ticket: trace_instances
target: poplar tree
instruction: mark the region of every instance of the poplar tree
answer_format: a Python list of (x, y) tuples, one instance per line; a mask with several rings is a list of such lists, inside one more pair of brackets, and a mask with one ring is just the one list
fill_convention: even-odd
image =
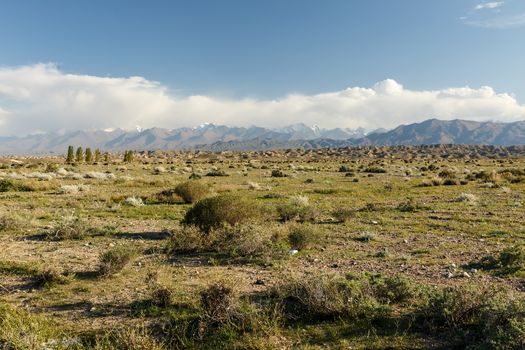
[(74, 148), (71, 144), (69, 147), (68, 145), (68, 149), (66, 161), (68, 163), (73, 163), (74, 161)]
[(82, 147), (78, 147), (76, 153), (76, 161), (78, 162), (82, 162), (84, 159), (83, 151)]
[(96, 149), (95, 150), (95, 162), (98, 163), (101, 161), (101, 152), (98, 148)]
[(93, 161), (93, 157), (92, 153), (91, 148), (86, 148), (85, 155), (85, 160), (87, 163), (91, 163)]

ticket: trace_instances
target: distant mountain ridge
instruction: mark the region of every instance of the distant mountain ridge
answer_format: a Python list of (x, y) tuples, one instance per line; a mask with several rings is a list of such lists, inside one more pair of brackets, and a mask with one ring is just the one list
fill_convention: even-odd
[(105, 131), (100, 130), (88, 131), (77, 131), (64, 134), (50, 133), (31, 135), (24, 137), (10, 137), (0, 138), (0, 154), (27, 155), (58, 153), (64, 153), (69, 145), (84, 147), (99, 148), (106, 151), (119, 151), (127, 149), (140, 150), (146, 150), (193, 149), (200, 145), (208, 145), (220, 142), (230, 143), (258, 139), (264, 139), (284, 145), (300, 140), (310, 140), (322, 138), (327, 138), (334, 140), (357, 138), (365, 136), (365, 130), (361, 128), (357, 129), (340, 128), (334, 129), (322, 129), (318, 127), (310, 127), (301, 123), (278, 129), (272, 129), (254, 126), (250, 127), (231, 127), (206, 123), (198, 127), (192, 128), (187, 127), (170, 130), (161, 128), (154, 128), (132, 131), (127, 131), (120, 129)]
[(364, 145), (415, 145), (438, 144), (463, 144), (472, 145), (481, 144), (505, 146), (525, 144), (525, 120), (511, 123), (429, 119), (420, 123), (399, 126), (391, 131), (379, 130), (366, 134), (365, 129), (350, 129), (346, 128), (324, 129), (297, 124), (278, 129), (272, 129), (254, 126), (249, 128), (207, 124), (194, 128), (180, 128), (171, 130), (159, 128), (131, 131), (119, 129), (107, 131), (77, 131), (65, 134), (51, 133), (32, 135), (24, 137), (0, 137), (0, 154), (31, 155), (56, 153), (63, 154), (69, 145), (96, 148), (106, 151), (119, 151), (127, 149), (140, 150), (149, 150), (198, 149), (218, 151), (229, 150), (259, 150), (293, 148), (311, 149), (333, 147), (344, 147)]

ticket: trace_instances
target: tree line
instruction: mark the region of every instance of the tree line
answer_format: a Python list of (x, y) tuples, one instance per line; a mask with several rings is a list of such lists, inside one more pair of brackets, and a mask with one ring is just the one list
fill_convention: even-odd
[[(74, 146), (70, 145), (68, 148), (66, 159), (66, 163), (80, 163), (84, 162), (89, 163), (100, 163), (103, 159), (104, 163), (110, 162), (110, 156), (108, 152), (103, 153), (97, 148), (94, 152), (88, 147), (84, 151), (82, 147), (78, 147), (75, 152)], [(131, 150), (127, 150), (124, 152), (123, 161), (129, 163), (133, 161), (134, 157), (134, 152)]]

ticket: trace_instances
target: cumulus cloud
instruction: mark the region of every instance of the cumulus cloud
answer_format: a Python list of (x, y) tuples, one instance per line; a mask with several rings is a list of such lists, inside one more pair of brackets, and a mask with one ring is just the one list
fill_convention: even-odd
[(66, 74), (50, 63), (27, 66), (0, 69), (0, 130), (3, 135), (19, 135), (42, 131), (122, 128), (134, 130), (137, 124), (144, 128), (155, 127), (173, 128), (185, 126), (193, 126), (206, 122), (239, 126), (256, 126), (277, 127), (300, 122), (319, 125), (327, 128), (342, 127), (374, 129), (380, 127), (391, 128), (403, 123), (416, 122), (433, 117), (443, 119), (493, 120), (512, 121), (525, 118), (525, 106), (519, 104), (511, 94), (498, 93), (489, 87), (472, 88), (465, 87), (418, 91), (407, 89), (394, 80), (388, 79), (368, 87), (351, 87), (344, 90), (313, 95), (293, 94), (274, 100), (266, 100), (246, 98), (234, 100), (201, 95), (179, 96), (160, 83), (140, 77), (119, 78)]
[(490, 9), (495, 9), (500, 7), (504, 5), (504, 1), (500, 1), (496, 2), (491, 2), (481, 3), (474, 7), (476, 8), (473, 9), (477, 10)]

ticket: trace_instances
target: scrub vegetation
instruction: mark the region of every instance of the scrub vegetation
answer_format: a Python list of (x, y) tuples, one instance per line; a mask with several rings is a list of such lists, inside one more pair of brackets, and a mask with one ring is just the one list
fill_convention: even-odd
[(295, 150), (252, 152), (130, 152), (109, 155), (97, 149), (90, 157), (76, 157), (72, 147), (67, 157), (0, 158), (0, 349), (494, 349), (522, 349), (525, 345), (525, 158), (511, 148), (447, 146), (418, 147), (363, 147), (305, 151)]

